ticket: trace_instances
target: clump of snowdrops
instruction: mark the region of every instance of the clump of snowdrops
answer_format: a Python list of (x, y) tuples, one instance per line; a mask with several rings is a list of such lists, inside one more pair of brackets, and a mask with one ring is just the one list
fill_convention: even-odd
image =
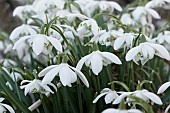
[(23, 24), (15, 28), (10, 35), (2, 31), (0, 37), (1, 62), (0, 73), (0, 112), (21, 113), (110, 113), (145, 113), (168, 112), (170, 106), (168, 106), (170, 96), (168, 91), (164, 92), (170, 85), (169, 78), (170, 72), (169, 68), (170, 58), (170, 39), (169, 22), (167, 22), (161, 27), (155, 26), (154, 22), (162, 19), (156, 9), (163, 7), (168, 4), (170, 0), (154, 0), (150, 1), (144, 0), (136, 0), (132, 3), (122, 7), (114, 1), (74, 0), (36, 0), (24, 6), (19, 6), (14, 10), (13, 15), (21, 19)]

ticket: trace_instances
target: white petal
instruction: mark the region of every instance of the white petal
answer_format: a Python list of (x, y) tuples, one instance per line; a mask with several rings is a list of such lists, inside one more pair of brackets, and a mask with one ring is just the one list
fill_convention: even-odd
[(0, 104), (4, 99), (6, 98), (0, 98)]
[(155, 10), (151, 9), (147, 9), (148, 13), (154, 17), (156, 19), (160, 19), (161, 18), (157, 12)]
[(93, 100), (93, 103), (96, 103), (100, 98), (108, 93), (109, 92), (105, 92), (100, 94)]
[(98, 35), (99, 31), (99, 28), (97, 22), (93, 19), (91, 19), (91, 27), (93, 28), (91, 28), (94, 35)]
[(56, 77), (59, 72), (60, 68), (58, 67), (51, 69), (45, 76), (42, 81), (43, 84), (45, 84), (52, 83), (50, 82), (54, 79), (55, 75)]
[(146, 91), (148, 92), (146, 92), (141, 93), (150, 99), (150, 100), (157, 104), (162, 105), (163, 104), (161, 100), (158, 96), (153, 93)]
[(123, 99), (128, 96), (132, 94), (132, 92), (125, 92), (123, 93), (119, 96), (119, 97), (114, 100), (113, 104), (119, 104), (122, 100)]
[(94, 74), (97, 75), (102, 71), (103, 65), (102, 57), (100, 55), (100, 53), (99, 55), (96, 51), (94, 54), (93, 52), (93, 56), (92, 54), (90, 61), (91, 63), (91, 67)]
[(55, 48), (57, 50), (61, 52), (62, 52), (62, 46), (59, 40), (55, 38), (49, 37), (46, 38), (50, 41), (50, 42)]
[(1, 106), (2, 105), (7, 109), (9, 109), (7, 110), (11, 112), (9, 113), (15, 113), (15, 110), (14, 112), (13, 108), (6, 104), (2, 104), (1, 102)]
[(70, 86), (71, 84), (71, 79), (72, 79), (70, 75), (69, 70), (70, 70), (69, 67), (62, 67), (59, 72), (59, 74), (60, 80), (64, 87), (65, 86)]
[(140, 51), (141, 47), (140, 46), (136, 46), (138, 47), (135, 47), (129, 50), (126, 55), (126, 61), (130, 61), (130, 60), (134, 59), (134, 58)]
[(32, 37), (30, 36), (25, 36), (21, 38), (14, 44), (13, 49), (17, 49), (19, 46), (20, 45), (26, 40)]
[(89, 85), (88, 81), (85, 76), (81, 71), (76, 68), (69, 66), (69, 67), (75, 71), (84, 84), (88, 87), (89, 87)]
[(119, 113), (120, 110), (112, 108), (110, 108), (105, 110), (101, 113)]
[(116, 50), (120, 49), (125, 42), (125, 38), (122, 38), (120, 37), (116, 39), (114, 43), (114, 50)]
[(47, 40), (43, 37), (36, 37), (35, 39), (34, 37), (32, 48), (35, 54), (38, 55), (44, 50), (45, 45), (44, 44), (46, 41)]
[(111, 61), (116, 64), (122, 64), (119, 58), (115, 55), (111, 53), (107, 52), (100, 52), (100, 54)]
[(83, 65), (90, 56), (91, 55), (86, 55), (88, 56), (83, 57), (78, 63), (76, 67), (77, 69), (81, 70), (81, 69)]
[[(120, 5), (118, 3), (114, 2), (110, 2), (110, 3), (112, 6), (113, 7), (117, 10), (120, 11), (122, 11), (122, 9)], [(109, 2), (108, 1), (108, 3), (109, 3)]]
[(128, 113), (144, 113), (140, 111), (141, 110), (135, 109), (130, 109), (129, 108)]
[(164, 113), (169, 113), (168, 110), (169, 112), (170, 106), (169, 104), (167, 108), (166, 108)]
[(170, 60), (170, 56), (169, 53), (166, 48), (161, 45), (157, 44), (150, 44), (154, 49), (155, 47), (155, 50), (159, 53), (155, 54), (162, 58), (164, 58), (168, 60)]
[(66, 16), (69, 17), (77, 17), (83, 19), (90, 19), (84, 15), (80, 14), (70, 14)]
[(20, 27), (15, 28), (10, 35), (9, 39), (10, 38), (12, 40), (14, 40), (16, 37), (17, 39), (20, 34), (23, 28), (21, 27), (23, 26), (18, 26)]
[(158, 90), (157, 94), (163, 93), (170, 85), (170, 82), (167, 82), (163, 84)]
[(42, 70), (38, 75), (38, 77), (41, 77), (45, 75), (52, 69), (58, 66), (59, 65), (53, 65), (49, 66)]
[(112, 101), (118, 97), (118, 94), (117, 96), (115, 92), (109, 92), (105, 97), (105, 103), (108, 104), (112, 102)]

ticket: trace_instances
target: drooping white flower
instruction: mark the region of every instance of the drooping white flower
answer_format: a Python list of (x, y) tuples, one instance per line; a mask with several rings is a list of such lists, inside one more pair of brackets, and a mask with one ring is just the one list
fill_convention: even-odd
[(34, 14), (33, 7), (32, 5), (25, 5), (23, 6), (19, 6), (15, 8), (13, 12), (13, 16), (17, 16), (21, 19), (23, 20), (27, 18), (29, 18), (27, 17), (33, 14)]
[[(27, 95), (27, 93), (38, 93), (36, 92), (42, 93), (46, 95), (48, 95), (50, 93), (54, 93), (50, 88), (50, 87), (46, 85), (48, 84), (43, 84), (41, 80), (34, 79), (33, 81), (31, 80), (32, 81), (27, 80), (23, 80), (21, 83), (21, 84), (20, 88), (23, 89), (25, 89), (24, 94)], [(53, 86), (56, 91), (57, 89), (54, 84), (50, 83), (49, 84), (50, 86), (51, 84), (52, 88)], [(25, 85), (22, 85), (26, 83), (29, 83)]]
[(105, 110), (101, 113), (143, 113), (143, 112), (137, 109), (131, 109), (127, 110), (121, 109), (109, 108)]
[(87, 55), (81, 59), (78, 63), (76, 67), (77, 69), (81, 70), (82, 67), (84, 63), (85, 63), (87, 67), (90, 67), (95, 75), (97, 75), (102, 71), (103, 65), (106, 66), (109, 64), (113, 63), (117, 64), (121, 64), (121, 62), (119, 58), (115, 55), (111, 53), (107, 52), (93, 51), (91, 54)]
[(140, 59), (142, 64), (143, 66), (146, 62), (154, 57), (154, 55), (156, 55), (160, 57), (165, 59), (170, 60), (170, 56), (166, 48), (161, 45), (157, 44), (155, 44), (148, 42), (143, 42), (145, 43), (140, 43), (139, 46), (137, 46), (129, 50), (126, 55), (126, 61), (130, 61), (132, 60), (137, 64), (139, 63), (137, 63)]
[(146, 25), (147, 23), (147, 16), (149, 15), (156, 19), (160, 19), (161, 18), (157, 12), (153, 9), (145, 6), (138, 6), (132, 13), (132, 15), (134, 19), (134, 20), (139, 22), (143, 25)]
[(112, 91), (112, 90), (108, 88), (104, 88), (100, 93), (93, 101), (93, 103), (96, 103), (102, 96), (106, 95), (105, 98), (105, 103), (108, 104), (112, 102), (114, 102), (112, 101), (118, 97), (118, 95), (116, 91)]
[(153, 0), (149, 1), (146, 5), (146, 7), (152, 7), (150, 8), (159, 7), (163, 7), (161, 6), (167, 3), (165, 2), (170, 3), (170, 0)]
[(167, 82), (162, 85), (161, 86), (158, 90), (157, 94), (163, 93), (169, 86), (170, 88), (170, 82)]
[(46, 46), (48, 47), (49, 45), (50, 47), (49, 43), (51, 43), (54, 48), (60, 52), (62, 52), (62, 46), (58, 39), (48, 36), (47, 36), (43, 34), (39, 34), (35, 35), (25, 36), (19, 39), (14, 45), (13, 49), (17, 49), (20, 45), (22, 43), (26, 41), (27, 39), (29, 43), (30, 43), (35, 54), (38, 55), (41, 53), (42, 53)]
[(35, 0), (33, 4), (34, 9), (37, 13), (44, 12), (49, 9), (52, 8), (58, 7), (56, 8), (61, 9), (63, 9), (64, 8), (65, 0)]
[(126, 97), (128, 97), (127, 101), (131, 99), (127, 96), (129, 96), (132, 95), (142, 99), (145, 101), (148, 101), (149, 99), (153, 102), (157, 104), (162, 105), (162, 101), (161, 100), (157, 95), (153, 93), (148, 91), (149, 90), (144, 89), (142, 90), (137, 90), (133, 92), (120, 92), (121, 94), (119, 97), (114, 100), (113, 104), (119, 104), (122, 100), (123, 99)]
[(38, 33), (36, 31), (37, 27), (35, 26), (33, 26), (24, 24), (20, 26), (15, 28), (10, 35), (9, 39), (10, 38), (12, 40), (18, 39), (20, 36), (30, 35), (34, 35)]
[(1, 102), (5, 99), (4, 98), (0, 98), (0, 113), (6, 113), (8, 109), (8, 112), (13, 113), (15, 113), (14, 109), (10, 106), (6, 104), (5, 104)]
[(100, 30), (98, 25), (96, 21), (97, 20), (92, 19), (94, 18), (89, 18), (84, 15), (80, 14), (69, 14), (71, 15), (67, 15), (67, 17), (77, 17), (81, 19), (86, 19), (80, 23), (77, 29), (78, 34), (79, 32), (80, 37), (81, 35), (85, 37), (95, 35), (93, 36), (98, 35), (99, 31)]
[(135, 38), (134, 34), (130, 33), (123, 33), (118, 37), (117, 38), (114, 43), (114, 49), (117, 50), (121, 48), (131, 48), (133, 45), (132, 46), (133, 42), (133, 41)]
[(89, 84), (84, 74), (79, 70), (71, 66), (66, 63), (62, 63), (58, 65), (53, 65), (49, 66), (43, 70), (37, 75), (40, 77), (45, 76), (42, 81), (43, 84), (46, 84), (51, 83), (51, 82), (54, 78), (55, 76), (59, 76), (60, 80), (63, 85), (63, 86), (67, 86), (71, 87), (71, 84), (77, 81), (77, 75), (88, 88), (89, 86)]
[(135, 22), (132, 18), (130, 14), (126, 13), (124, 14), (123, 14), (120, 20), (123, 24), (130, 25), (134, 25), (135, 23)]

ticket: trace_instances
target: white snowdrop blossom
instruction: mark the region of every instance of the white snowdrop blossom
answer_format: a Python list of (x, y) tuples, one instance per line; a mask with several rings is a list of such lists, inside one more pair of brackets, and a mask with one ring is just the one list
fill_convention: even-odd
[(97, 20), (92, 19), (94, 18), (89, 18), (84, 15), (80, 14), (71, 14), (66, 16), (69, 18), (72, 17), (77, 17), (81, 19), (86, 19), (80, 23), (77, 29), (77, 31), (81, 37), (82, 34), (85, 38), (86, 37), (94, 35), (94, 36), (97, 35), (98, 35), (100, 29), (96, 21)]
[(44, 12), (48, 9), (52, 7), (52, 8), (56, 8), (55, 7), (59, 9), (63, 9), (64, 8), (65, 0), (35, 0), (33, 4), (34, 9), (37, 13)]
[(134, 34), (132, 33), (123, 33), (118, 37), (117, 38), (114, 43), (114, 49), (117, 50), (121, 48), (131, 48), (133, 45), (133, 41), (135, 38)]
[(33, 26), (24, 24), (20, 26), (15, 28), (10, 35), (9, 39), (10, 38), (12, 40), (18, 39), (20, 36), (30, 35), (34, 35), (38, 33), (36, 31), (37, 27), (35, 26)]
[(130, 25), (134, 25), (135, 23), (135, 22), (132, 18), (130, 14), (126, 13), (124, 14), (123, 14), (120, 20), (123, 24)]
[(89, 86), (89, 84), (84, 74), (79, 70), (71, 66), (66, 63), (62, 63), (58, 65), (53, 65), (49, 66), (41, 71), (38, 75), (40, 77), (44, 76), (43, 80), (42, 81), (43, 84), (47, 84), (51, 83), (51, 82), (54, 78), (55, 76), (59, 76), (61, 82), (63, 86), (67, 86), (71, 87), (72, 86), (71, 84), (77, 81), (77, 75), (88, 88)]
[(30, 43), (35, 54), (38, 55), (44, 51), (45, 47), (48, 47), (49, 49), (48, 45), (49, 47), (51, 43), (53, 47), (54, 45), (54, 48), (60, 52), (62, 52), (62, 46), (60, 42), (57, 38), (52, 38), (54, 37), (47, 36), (43, 34), (39, 34), (35, 35), (25, 36), (21, 38), (14, 44), (13, 49), (17, 49), (20, 45), (21, 44), (25, 42), (27, 39), (29, 43)]
[(143, 112), (137, 109), (128, 109), (130, 110), (121, 109), (109, 108), (105, 110), (101, 113), (143, 113)]
[(116, 91), (112, 91), (112, 90), (108, 88), (104, 88), (100, 93), (93, 101), (93, 103), (96, 103), (102, 96), (106, 95), (105, 98), (105, 103), (108, 104), (112, 102), (113, 102), (113, 100), (117, 98), (119, 96)]
[(166, 48), (161, 45), (157, 44), (155, 44), (148, 42), (143, 42), (145, 43), (140, 43), (139, 46), (134, 47), (127, 52), (126, 57), (126, 61), (130, 61), (133, 60), (137, 65), (138, 63), (138, 62), (140, 59), (143, 66), (146, 62), (154, 57), (154, 55), (156, 55), (167, 60), (170, 60), (170, 56)]
[(34, 14), (35, 12), (33, 10), (33, 6), (31, 5), (27, 5), (23, 6), (20, 6), (16, 7), (14, 11), (13, 12), (13, 16), (18, 16), (20, 19), (25, 20), (27, 18), (29, 17), (27, 16), (30, 16)]
[(6, 104), (5, 104), (1, 102), (5, 99), (4, 98), (0, 98), (0, 113), (6, 113), (8, 109), (8, 112), (11, 113), (15, 113), (14, 109), (10, 106)]
[(113, 104), (118, 104), (126, 97), (128, 97), (126, 100), (129, 101), (127, 100), (131, 100), (130, 96), (129, 98), (128, 96), (132, 95), (142, 99), (145, 101), (148, 101), (149, 99), (153, 102), (159, 105), (162, 105), (162, 101), (161, 100), (157, 95), (153, 93), (148, 91), (149, 90), (144, 89), (142, 90), (137, 90), (133, 92), (118, 92), (122, 94), (117, 98), (114, 100)]
[(161, 86), (158, 90), (157, 94), (163, 93), (169, 86), (170, 88), (170, 82), (167, 82), (162, 85)]
[(153, 39), (154, 44), (155, 43), (162, 44), (166, 44), (170, 45), (170, 31), (164, 31), (163, 33), (159, 33), (157, 37)]
[(147, 16), (149, 15), (156, 19), (160, 19), (161, 18), (157, 12), (153, 9), (145, 6), (146, 7), (142, 6), (138, 6), (132, 13), (132, 15), (134, 19), (134, 20), (139, 22), (143, 25), (146, 25), (147, 23)]
[(112, 53), (106, 52), (100, 52), (99, 50), (97, 51), (93, 51), (91, 54), (87, 55), (81, 59), (78, 63), (76, 67), (77, 69), (81, 70), (82, 67), (84, 63), (85, 63), (87, 67), (90, 67), (95, 75), (97, 75), (102, 71), (103, 65), (106, 66), (109, 64), (113, 63), (118, 64), (122, 64), (120, 60), (117, 56)]
[(153, 0), (149, 1), (146, 5), (146, 7), (151, 7), (152, 8), (157, 7), (161, 7), (165, 4), (167, 3), (165, 2), (170, 3), (170, 0)]
[[(24, 94), (27, 95), (27, 93), (37, 93), (37, 92), (47, 95), (50, 93), (54, 93), (50, 88), (50, 87), (46, 85), (48, 84), (43, 84), (41, 80), (40, 80), (35, 79), (31, 81), (27, 80), (23, 80), (21, 83), (20, 89), (21, 87), (21, 89), (25, 89)], [(53, 88), (54, 86), (54, 88), (57, 92), (57, 89), (54, 84), (50, 83), (49, 86), (50, 84)], [(26, 83), (29, 83), (25, 85), (22, 85)]]

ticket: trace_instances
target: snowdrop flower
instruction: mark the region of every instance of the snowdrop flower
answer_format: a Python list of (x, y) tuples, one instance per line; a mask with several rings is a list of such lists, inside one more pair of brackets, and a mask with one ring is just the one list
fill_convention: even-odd
[[(47, 95), (50, 93), (54, 93), (50, 88), (50, 87), (46, 85), (48, 84), (43, 84), (41, 80), (34, 79), (33, 81), (25, 80), (22, 81), (21, 84), (20, 88), (23, 89), (25, 89), (24, 94), (27, 95), (27, 93), (35, 93), (39, 92), (44, 94)], [(55, 90), (57, 90), (57, 89), (54, 84), (50, 83), (49, 86), (50, 84), (53, 88), (54, 87)], [(27, 83), (29, 84), (24, 85), (22, 84)]]
[(170, 56), (166, 48), (161, 45), (157, 44), (155, 44), (148, 42), (143, 42), (145, 43), (140, 43), (139, 46), (137, 46), (129, 50), (126, 55), (126, 61), (130, 61), (133, 60), (137, 65), (138, 63), (138, 62), (140, 59), (143, 66), (146, 62), (154, 57), (154, 55), (156, 55), (167, 60), (170, 60)]
[(66, 63), (62, 63), (58, 65), (53, 65), (49, 66), (41, 71), (38, 75), (40, 77), (45, 76), (42, 81), (43, 84), (46, 84), (51, 83), (51, 82), (54, 78), (55, 76), (59, 76), (60, 80), (63, 85), (63, 86), (67, 86), (71, 87), (71, 84), (77, 81), (77, 75), (88, 88), (89, 86), (89, 84), (84, 74), (79, 70), (71, 66), (70, 66)]
[(81, 37), (82, 34), (84, 37), (95, 35), (93, 36), (98, 35), (99, 31), (100, 30), (98, 25), (96, 21), (97, 20), (92, 19), (94, 18), (89, 18), (84, 15), (80, 14), (71, 14), (66, 16), (69, 18), (70, 17), (77, 17), (81, 19), (86, 19), (80, 23), (77, 29), (77, 31)]
[(132, 13), (132, 15), (135, 21), (141, 22), (142, 25), (146, 25), (147, 23), (147, 16), (150, 15), (154, 18), (156, 19), (160, 19), (161, 18), (157, 12), (155, 10), (145, 6), (146, 7), (142, 6), (138, 6)]
[(19, 6), (15, 8), (13, 12), (13, 16), (17, 16), (21, 19), (24, 20), (31, 15), (34, 14), (33, 7), (32, 5), (27, 5), (23, 6)]
[(107, 52), (93, 51), (92, 53), (82, 58), (78, 63), (76, 67), (77, 69), (81, 70), (82, 67), (85, 62), (86, 66), (91, 68), (94, 74), (97, 75), (102, 71), (103, 65), (106, 66), (109, 64), (113, 63), (112, 62), (116, 64), (121, 64), (121, 62), (119, 58), (115, 55), (111, 53)]
[(43, 52), (43, 51), (46, 45), (48, 48), (50, 42), (54, 48), (60, 52), (62, 52), (62, 46), (60, 42), (59, 43), (58, 39), (48, 36), (47, 36), (43, 34), (38, 34), (36, 35), (25, 36), (19, 39), (14, 45), (13, 49), (17, 49), (20, 45), (21, 44), (25, 41), (28, 40), (30, 43), (35, 54), (38, 55)]
[(170, 31), (164, 31), (163, 33), (159, 33), (157, 37), (153, 39), (155, 42), (155, 43), (162, 44), (165, 42), (169, 44), (170, 44)]
[(132, 95), (142, 99), (145, 101), (148, 101), (149, 99), (153, 102), (157, 104), (162, 105), (162, 101), (161, 100), (158, 96), (153, 93), (148, 91), (149, 90), (144, 89), (142, 90), (137, 90), (133, 92), (120, 92), (121, 94), (119, 97), (114, 100), (113, 104), (118, 104), (126, 97), (128, 97), (127, 101), (131, 98), (127, 96), (129, 96)]
[(117, 50), (121, 48), (131, 48), (133, 45), (133, 41), (135, 38), (134, 34), (130, 33), (122, 33), (121, 36), (117, 37), (117, 38), (114, 43), (114, 49)]
[(65, 0), (35, 0), (33, 4), (34, 9), (37, 13), (44, 12), (51, 7), (57, 7), (59, 9), (63, 9), (64, 8)]
[(152, 8), (156, 7), (160, 7), (166, 3), (166, 2), (169, 3), (170, 3), (170, 0), (153, 0), (149, 1), (146, 5), (146, 7), (151, 7)]
[(135, 23), (135, 22), (132, 18), (130, 14), (126, 13), (124, 14), (123, 14), (120, 20), (123, 24), (130, 25), (134, 25)]
[(163, 84), (158, 90), (157, 94), (163, 93), (170, 85), (170, 82), (167, 82)]
[(15, 28), (10, 35), (10, 37), (8, 37), (12, 40), (14, 40), (20, 37), (21, 36), (30, 35), (34, 35), (38, 33), (36, 31), (37, 27), (24, 24), (20, 26)]
[(120, 109), (109, 108), (105, 110), (101, 113), (143, 113), (143, 112), (137, 109), (128, 109), (130, 110)]
[(143, 113), (143, 112), (137, 109), (128, 109), (130, 110), (119, 109), (109, 108), (105, 110), (101, 113)]
[(118, 97), (118, 95), (116, 91), (112, 91), (112, 90), (108, 88), (104, 88), (100, 93), (93, 101), (93, 103), (96, 103), (98, 100), (99, 99), (103, 96), (106, 95), (105, 98), (105, 103), (108, 104), (112, 102), (112, 101)]
[(1, 102), (5, 99), (4, 98), (0, 98), (0, 113), (6, 113), (8, 109), (8, 112), (12, 113), (16, 113), (15, 112), (12, 107), (6, 104), (5, 104)]

